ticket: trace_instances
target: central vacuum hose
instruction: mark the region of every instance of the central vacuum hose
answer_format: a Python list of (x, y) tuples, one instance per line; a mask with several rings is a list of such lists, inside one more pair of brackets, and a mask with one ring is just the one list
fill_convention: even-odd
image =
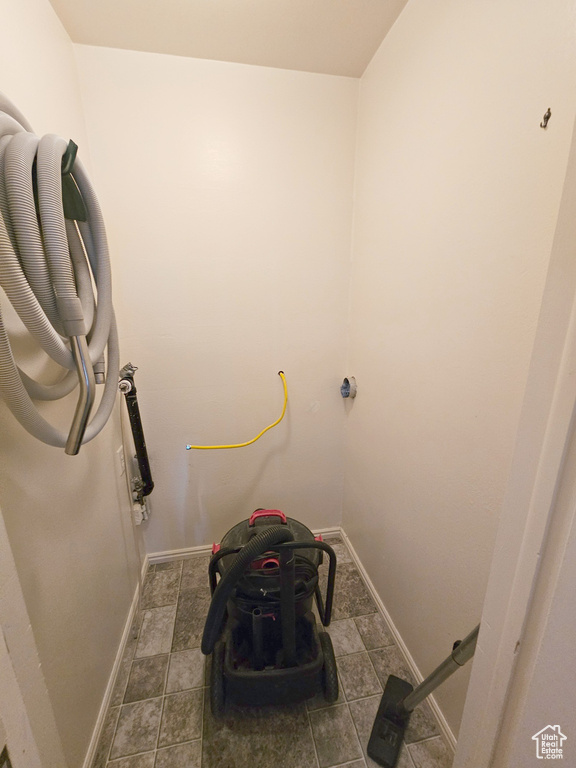
[(278, 544), (293, 540), (294, 536), (286, 525), (275, 525), (268, 528), (258, 535), (252, 538), (240, 551), (236, 556), (232, 565), (220, 580), (214, 592), (207, 616), (202, 639), (201, 648), (203, 654), (210, 655), (213, 651), (219, 636), (222, 622), (228, 601), (238, 580), (252, 561)]
[[(48, 445), (66, 448), (66, 453), (77, 453), (80, 444), (92, 440), (107, 422), (115, 402), (119, 364), (118, 338), (112, 305), (111, 276), (105, 228), (97, 199), (82, 165), (73, 153), (69, 169), (64, 170), (71, 146), (63, 139), (51, 134), (38, 138), (17, 108), (0, 92), (0, 285), (25, 326), (40, 347), (66, 371), (55, 384), (46, 385), (34, 380), (17, 366), (0, 309), (0, 393), (15, 417), (30, 434)], [(32, 400), (55, 400), (65, 397), (78, 385), (79, 375), (81, 385), (92, 393), (79, 401), (72, 429), (68, 434), (54, 427), (41, 416)], [(72, 191), (81, 212), (76, 214), (65, 213), (63, 199), (63, 176), (66, 172), (72, 177)], [(93, 399), (94, 383), (103, 381), (104, 367), (109, 372), (98, 409), (92, 421), (86, 426)], [(103, 361), (107, 347), (107, 366)]]

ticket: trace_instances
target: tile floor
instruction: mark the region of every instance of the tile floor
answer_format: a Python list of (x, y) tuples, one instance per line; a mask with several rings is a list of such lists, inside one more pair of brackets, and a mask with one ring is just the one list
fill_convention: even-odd
[[(366, 754), (366, 745), (387, 676), (391, 673), (411, 680), (407, 666), (341, 538), (328, 536), (325, 540), (336, 549), (338, 560), (334, 607), (330, 631), (338, 663), (340, 690), (339, 700), (329, 707), (320, 696), (303, 704), (286, 707), (232, 709), (222, 722), (215, 722), (210, 712), (206, 684), (206, 664), (199, 647), (210, 596), (207, 576), (208, 554), (150, 566), (145, 583), (137, 634), (127, 646), (92, 768), (247, 768), (255, 762), (277, 768), (371, 768), (377, 766)], [(398, 768), (450, 768), (453, 756), (426, 701), (412, 715)]]

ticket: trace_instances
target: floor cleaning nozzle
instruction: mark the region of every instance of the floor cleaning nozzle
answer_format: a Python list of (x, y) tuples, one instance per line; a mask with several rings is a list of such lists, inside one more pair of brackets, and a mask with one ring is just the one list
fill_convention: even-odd
[(373, 726), (367, 749), (368, 756), (384, 768), (396, 768), (404, 737), (412, 711), (422, 701), (436, 688), (471, 658), (474, 654), (479, 631), (479, 624), (463, 641), (455, 643), (451, 654), (416, 689), (409, 683), (393, 675), (388, 678)]

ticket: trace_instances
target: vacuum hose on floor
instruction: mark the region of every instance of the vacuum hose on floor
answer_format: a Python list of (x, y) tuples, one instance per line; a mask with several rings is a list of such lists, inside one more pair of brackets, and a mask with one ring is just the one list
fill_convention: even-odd
[(262, 533), (251, 539), (240, 551), (235, 557), (233, 564), (220, 580), (214, 592), (205, 624), (201, 646), (202, 653), (209, 656), (213, 651), (220, 634), (221, 625), (225, 612), (227, 603), (238, 580), (252, 561), (260, 555), (269, 550), (275, 545), (295, 539), (292, 533), (286, 525), (275, 525), (265, 529)]
[[(35, 136), (28, 122), (11, 102), (0, 92), (0, 286), (27, 329), (41, 347), (65, 372), (56, 384), (48, 385), (37, 382), (19, 369), (15, 361), (7, 331), (0, 310), (0, 393), (15, 417), (30, 434), (48, 445), (65, 448), (68, 454), (77, 453), (80, 445), (94, 438), (107, 422), (115, 402), (119, 365), (118, 342), (111, 297), (111, 277), (105, 229), (98, 202), (82, 165), (75, 155), (76, 146), (55, 135)], [(54, 400), (66, 397), (80, 382), (81, 393), (71, 427), (66, 433), (54, 427), (41, 416), (32, 400)], [(105, 367), (109, 373), (99, 406), (92, 421), (87, 424), (94, 397), (95, 383), (103, 380)], [(103, 360), (107, 347), (107, 365)]]

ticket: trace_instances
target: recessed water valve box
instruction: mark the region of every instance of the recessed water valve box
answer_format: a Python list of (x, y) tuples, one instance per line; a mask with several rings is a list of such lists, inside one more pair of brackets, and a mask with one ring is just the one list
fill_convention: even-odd
[(354, 377), (350, 377), (348, 378), (344, 378), (343, 382), (341, 386), (341, 394), (343, 398), (355, 398), (357, 393), (357, 388), (356, 381)]

